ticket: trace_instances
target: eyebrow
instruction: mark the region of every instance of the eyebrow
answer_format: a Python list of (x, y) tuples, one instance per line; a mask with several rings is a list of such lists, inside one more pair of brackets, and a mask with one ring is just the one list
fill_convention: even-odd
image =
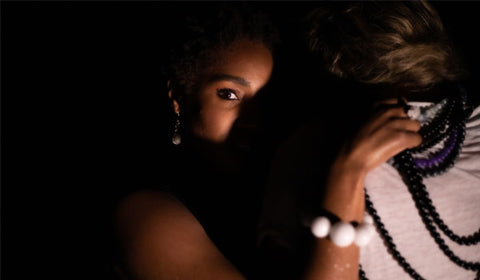
[(246, 80), (243, 78), (226, 74), (216, 74), (218, 75), (214, 75), (210, 80), (210, 82), (212, 82), (224, 80), (233, 82), (238, 84), (244, 86), (250, 87), (250, 82)]

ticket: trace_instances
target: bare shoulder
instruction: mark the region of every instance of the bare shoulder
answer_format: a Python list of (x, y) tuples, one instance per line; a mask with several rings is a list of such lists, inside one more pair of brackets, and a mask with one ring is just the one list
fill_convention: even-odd
[(191, 231), (193, 229), (204, 231), (201, 226), (185, 205), (184, 205), (172, 195), (166, 192), (149, 190), (143, 190), (132, 193), (119, 202), (116, 213), (116, 223), (119, 227), (120, 232), (127, 232), (133, 229), (137, 233), (141, 232), (145, 227), (151, 230), (151, 226), (161, 229), (164, 226), (169, 225), (164, 230), (170, 228), (180, 226), (189, 226)]
[(131, 194), (119, 202), (116, 213), (115, 221), (120, 242), (124, 252), (127, 269), (134, 279), (161, 279), (166, 278), (171, 279), (205, 279), (218, 276), (227, 277), (223, 279), (242, 279), (241, 275), (214, 245), (205, 232), (202, 226), (184, 204), (167, 192), (144, 190)]

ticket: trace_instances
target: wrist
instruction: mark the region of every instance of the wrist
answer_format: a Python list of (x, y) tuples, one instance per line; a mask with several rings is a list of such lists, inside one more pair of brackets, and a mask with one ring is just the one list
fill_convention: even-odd
[(351, 188), (351, 191), (354, 191), (359, 188), (363, 189), (363, 183), (368, 171), (364, 164), (362, 163), (343, 156), (339, 156), (332, 164), (330, 168), (329, 179), (328, 183), (332, 183), (337, 182), (336, 185), (342, 185), (348, 188)]
[(347, 160), (339, 158), (332, 164), (328, 178), (326, 183), (326, 187), (323, 198), (323, 206), (344, 221), (355, 221), (360, 222), (363, 218), (365, 206), (364, 205), (364, 180), (367, 173), (361, 166), (353, 164)]
[(371, 163), (374, 159), (375, 155), (372, 155), (372, 150), (364, 145), (357, 144), (349, 148), (349, 146), (343, 146), (342, 148), (336, 156), (332, 166), (338, 166), (345, 170), (361, 175), (365, 176), (371, 169)]

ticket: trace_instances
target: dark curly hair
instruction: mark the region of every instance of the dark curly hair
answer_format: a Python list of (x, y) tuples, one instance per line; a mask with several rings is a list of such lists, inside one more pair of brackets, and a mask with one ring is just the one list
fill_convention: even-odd
[(163, 71), (164, 75), (170, 82), (170, 87), (175, 89), (179, 95), (190, 94), (195, 91), (203, 69), (213, 62), (218, 51), (226, 48), (234, 42), (240, 39), (246, 39), (262, 43), (273, 52), (274, 45), (278, 42), (278, 33), (266, 13), (246, 3), (209, 3), (202, 3), (203, 7), (190, 3), (187, 7), (183, 7), (181, 12), (184, 16), (178, 16), (179, 23), (174, 30), (175, 34), (170, 43), (170, 52)]

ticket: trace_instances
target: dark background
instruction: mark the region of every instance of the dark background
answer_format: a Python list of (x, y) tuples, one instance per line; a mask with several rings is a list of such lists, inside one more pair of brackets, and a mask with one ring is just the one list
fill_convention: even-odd
[[(108, 259), (109, 241), (108, 230), (112, 206), (119, 196), (136, 188), (153, 185), (158, 182), (161, 175), (164, 146), (168, 143), (169, 115), (160, 68), (166, 43), (174, 35), (172, 23), (185, 6), (194, 5), (196, 10), (208, 9), (209, 3), (179, 2), (3, 2), (2, 7), (2, 191), (1, 197), (2, 229), (2, 261), (1, 278), (6, 279), (26, 279), (26, 275), (48, 279), (87, 279), (106, 278), (110, 271), (104, 260)], [(254, 2), (272, 13), (272, 17), (282, 32), (282, 43), (278, 49), (271, 91), (264, 114), (271, 122), (271, 137), (282, 137), (294, 126), (318, 106), (337, 114), (329, 104), (323, 104), (327, 94), (335, 94), (334, 89), (325, 88), (320, 80), (308, 85), (304, 82), (313, 76), (299, 42), (297, 21), (315, 2)], [(433, 2), (444, 19), (447, 29), (461, 51), (471, 73), (470, 86), (472, 95), (479, 96), (475, 82), (478, 78), (478, 13), (480, 2)], [(311, 95), (312, 90), (318, 90), (319, 94)]]

